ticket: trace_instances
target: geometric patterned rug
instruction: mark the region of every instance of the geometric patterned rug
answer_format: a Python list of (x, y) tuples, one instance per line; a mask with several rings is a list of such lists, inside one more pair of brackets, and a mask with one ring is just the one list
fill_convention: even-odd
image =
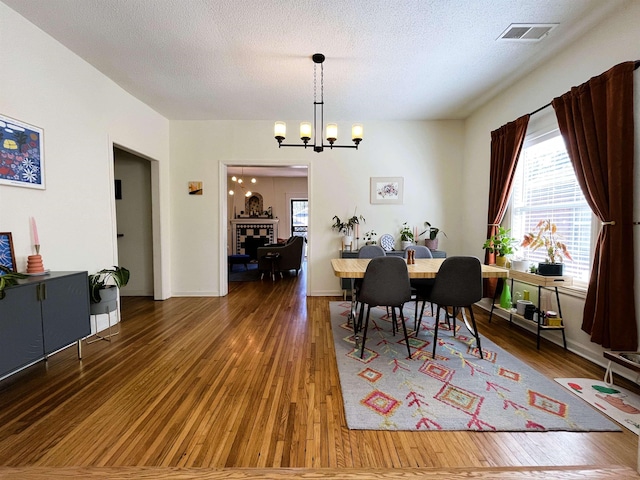
[(409, 360), (402, 328), (393, 337), (391, 322), (384, 308), (372, 307), (364, 356), (360, 359), (360, 347), (356, 351), (352, 327), (346, 324), (351, 302), (330, 302), (332, 330), (348, 428), (366, 430), (398, 430), (553, 431), (622, 431), (618, 426), (588, 404), (485, 338), (481, 337), (484, 360), (479, 358), (475, 340), (461, 321), (457, 322), (456, 337), (443, 324), (439, 328), (438, 346), (435, 359), (431, 357), (434, 319), (425, 313), (418, 337), (410, 327), (414, 326), (412, 304), (408, 305), (404, 314), (411, 314), (406, 320), (412, 356)]

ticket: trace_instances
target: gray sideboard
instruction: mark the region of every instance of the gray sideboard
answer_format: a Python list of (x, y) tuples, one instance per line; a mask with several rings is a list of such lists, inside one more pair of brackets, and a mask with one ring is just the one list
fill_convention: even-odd
[(38, 361), (45, 359), (51, 354), (78, 341), (78, 354), (80, 358), (80, 340), (91, 333), (89, 309), (88, 277), (87, 272), (52, 272), (46, 275), (35, 276), (19, 281), (18, 285), (5, 289), (6, 297), (0, 301), (0, 379)]
[[(350, 279), (346, 279), (342, 278), (344, 279), (340, 279), (341, 283), (341, 288), (343, 291), (343, 298), (347, 299), (347, 296), (350, 296), (351, 287), (351, 283)], [(341, 250), (341, 258), (358, 258), (358, 250), (351, 251), (345, 250)], [(432, 258), (446, 258), (446, 252), (439, 250), (431, 250)], [(404, 257), (404, 250), (393, 250), (389, 251), (386, 251), (386, 255), (397, 256)]]

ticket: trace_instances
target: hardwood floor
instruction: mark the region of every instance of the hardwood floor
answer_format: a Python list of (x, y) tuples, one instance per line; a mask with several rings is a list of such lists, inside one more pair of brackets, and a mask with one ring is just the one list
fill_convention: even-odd
[[(339, 297), (305, 297), (305, 281), (303, 276), (230, 285), (229, 295), (222, 298), (173, 298), (159, 303), (143, 297), (123, 297), (121, 333), (111, 341), (84, 345), (82, 362), (77, 360), (75, 348), (69, 348), (0, 383), (0, 478), (45, 478), (54, 466), (59, 478), (170, 478), (170, 472), (194, 472), (192, 476), (174, 478), (224, 478), (215, 472), (235, 472), (235, 478), (293, 478), (295, 473), (311, 478), (355, 478), (397, 478), (401, 470), (408, 479), (416, 472), (440, 472), (439, 478), (473, 475), (482, 478), (533, 478), (545, 471), (546, 478), (575, 478), (585, 471), (588, 478), (629, 478), (635, 475), (638, 439), (632, 432), (579, 433), (573, 432), (521, 433), (352, 431), (346, 428), (329, 319), (329, 301)], [(551, 378), (558, 376), (602, 378), (604, 370), (542, 339), (541, 351), (535, 349), (535, 337), (500, 320), (487, 324), (487, 315), (477, 309), (480, 332)], [(637, 392), (639, 387), (616, 377), (616, 383)], [(480, 473), (510, 472), (499, 477)]]

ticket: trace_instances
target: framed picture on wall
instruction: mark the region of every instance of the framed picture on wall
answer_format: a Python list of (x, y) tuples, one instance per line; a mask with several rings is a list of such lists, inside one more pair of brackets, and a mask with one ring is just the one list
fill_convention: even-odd
[(0, 115), (0, 184), (40, 189), (45, 189), (44, 174), (43, 130), (42, 129), (8, 117)]
[(403, 177), (370, 177), (370, 204), (403, 204)]
[(202, 195), (203, 193), (203, 183), (200, 181), (189, 181), (188, 184), (188, 191), (189, 195)]
[[(15, 257), (12, 238), (12, 234), (8, 232), (0, 232), (0, 265), (4, 266), (14, 272), (16, 272), (16, 266)], [(4, 274), (0, 269), (0, 275)]]

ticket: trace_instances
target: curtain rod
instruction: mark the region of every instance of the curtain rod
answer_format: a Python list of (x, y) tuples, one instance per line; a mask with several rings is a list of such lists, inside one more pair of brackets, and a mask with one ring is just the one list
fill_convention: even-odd
[[(529, 113), (530, 116), (535, 114), (541, 111), (550, 106), (551, 106), (551, 102)], [(640, 60), (636, 60), (634, 63), (634, 70), (637, 70), (640, 66)]]

